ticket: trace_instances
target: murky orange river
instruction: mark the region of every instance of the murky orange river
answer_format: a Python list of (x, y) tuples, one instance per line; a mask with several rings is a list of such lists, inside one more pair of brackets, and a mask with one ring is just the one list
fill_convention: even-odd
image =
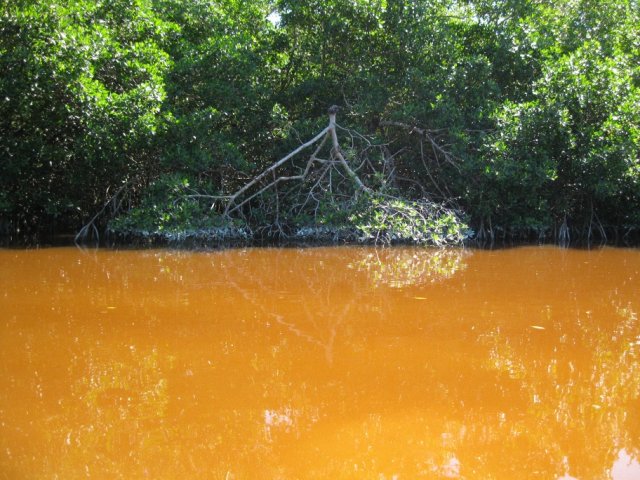
[(498, 251), (348, 248), (256, 249), (198, 252), (158, 250), (134, 251), (83, 251), (78, 249), (0, 250), (0, 479), (376, 479), (593, 479), (640, 480), (640, 250), (608, 249), (585, 251), (529, 247)]

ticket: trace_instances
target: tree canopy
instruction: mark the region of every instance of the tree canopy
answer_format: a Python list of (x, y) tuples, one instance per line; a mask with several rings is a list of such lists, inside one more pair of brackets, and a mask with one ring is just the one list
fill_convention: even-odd
[[(231, 195), (265, 169), (317, 134), (327, 124), (326, 108), (337, 104), (343, 156), (376, 192), (403, 201), (401, 209), (426, 199), (452, 209), (480, 238), (513, 237), (616, 239), (637, 234), (640, 224), (640, 8), (637, 0), (564, 0), (558, 3), (523, 0), (114, 0), (2, 0), (0, 10), (0, 230), (7, 236), (78, 230), (108, 203), (115, 228), (154, 231), (241, 224), (253, 229), (278, 223), (281, 234), (301, 225), (378, 221), (380, 212), (371, 198), (353, 200), (354, 188), (323, 179), (310, 202), (303, 202), (310, 190), (278, 184), (245, 204), (234, 219), (223, 216), (224, 202), (215, 199)], [(278, 175), (296, 176), (305, 162), (293, 159)]]

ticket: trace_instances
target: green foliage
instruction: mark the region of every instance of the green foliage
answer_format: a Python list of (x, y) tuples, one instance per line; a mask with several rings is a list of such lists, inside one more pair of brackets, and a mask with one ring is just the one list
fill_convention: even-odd
[(0, 79), (0, 126), (3, 161), (0, 165), (0, 186), (10, 200), (3, 210), (19, 222), (37, 229), (38, 223), (61, 217), (66, 226), (93, 213), (97, 204), (103, 203), (110, 189), (150, 168), (149, 160), (153, 155), (152, 141), (160, 119), (158, 115), (165, 94), (163, 79), (171, 61), (158, 44), (171, 26), (155, 17), (149, 2), (98, 2), (61, 0), (53, 2), (20, 2), (4, 8), (0, 21), (0, 50), (2, 54), (2, 75)]
[(316, 233), (333, 233), (335, 237), (355, 240), (359, 242), (386, 245), (407, 243), (440, 246), (461, 244), (469, 235), (469, 230), (458, 212), (426, 199), (411, 200), (373, 190), (361, 193), (354, 200), (339, 202), (329, 194), (319, 203), (313, 215), (299, 215), (293, 221), (294, 225), (303, 226), (304, 231), (308, 230), (311, 238)]
[[(496, 110), (497, 129), (485, 142), (480, 172), (485, 190), (491, 194), (476, 201), (499, 223), (524, 228), (533, 226), (525, 218), (538, 225), (549, 226), (568, 215), (575, 224), (590, 223), (596, 211), (601, 222), (615, 226), (632, 224), (640, 201), (637, 175), (640, 156), (638, 129), (640, 117), (640, 93), (637, 80), (638, 49), (628, 48), (629, 25), (610, 23), (606, 34), (602, 33), (603, 24), (592, 25), (598, 32), (597, 37), (589, 25), (595, 18), (591, 18), (562, 43), (550, 46), (543, 56), (540, 75), (532, 84), (530, 101), (517, 103), (505, 102)], [(570, 10), (570, 25), (578, 21), (572, 15), (583, 16), (594, 11)], [(598, 1), (600, 8), (618, 10), (619, 6)]]
[[(219, 215), (211, 211), (212, 199), (204, 199), (198, 196), (191, 187), (189, 178), (184, 175), (175, 174), (161, 177), (146, 189), (145, 195), (139, 206), (116, 218), (110, 222), (109, 229), (116, 232), (147, 235), (158, 234), (173, 234), (183, 232), (213, 229), (229, 225), (227, 221), (223, 221)], [(237, 222), (234, 226), (238, 228), (242, 226), (241, 222)]]
[[(480, 0), (256, 0), (101, 0), (3, 1), (0, 16), (0, 224), (35, 230), (78, 230), (123, 184), (130, 185), (136, 210), (119, 221), (157, 228), (178, 228), (207, 215), (204, 201), (195, 201), (191, 190), (174, 191), (175, 179), (187, 178), (198, 194), (229, 194), (326, 125), (326, 108), (334, 103), (342, 107), (337, 121), (386, 145), (392, 158), (398, 198), (453, 199), (468, 213), (472, 227), (544, 235), (566, 219), (575, 231), (597, 223), (605, 229), (640, 227), (640, 10), (637, 0), (568, 0), (560, 3)], [(445, 232), (429, 220), (416, 230), (393, 223), (423, 207), (408, 200), (402, 205), (385, 204), (375, 197), (355, 218), (372, 231), (403, 231), (399, 238), (420, 237), (420, 231)], [(350, 222), (339, 198), (325, 198), (312, 216), (329, 223)], [(390, 121), (420, 128), (426, 135), (389, 126)], [(386, 186), (370, 176), (367, 183), (383, 191)], [(257, 219), (264, 203), (249, 205)], [(299, 218), (284, 221), (305, 223), (306, 210)], [(300, 203), (291, 193), (286, 201)]]
[(273, 108), (272, 93), (279, 60), (269, 46), (273, 26), (267, 19), (269, 2), (259, 1), (184, 2), (175, 0), (165, 0), (157, 4), (164, 15), (180, 26), (181, 35), (170, 42), (168, 49), (174, 60), (174, 65), (167, 79), (167, 96), (163, 109), (167, 114), (167, 120), (161, 142), (160, 160), (162, 169), (169, 172), (179, 170), (201, 177), (205, 177), (219, 188), (237, 184), (235, 177), (265, 162), (267, 152), (261, 151), (269, 138), (270, 114)]
[(446, 209), (442, 206), (423, 199), (411, 201), (379, 194), (368, 194), (360, 198), (358, 202), (349, 209), (348, 219), (351, 226), (357, 230), (361, 240), (383, 244), (404, 243), (428, 244), (439, 246), (444, 245), (461, 244), (466, 237), (467, 227), (460, 219), (456, 212)]

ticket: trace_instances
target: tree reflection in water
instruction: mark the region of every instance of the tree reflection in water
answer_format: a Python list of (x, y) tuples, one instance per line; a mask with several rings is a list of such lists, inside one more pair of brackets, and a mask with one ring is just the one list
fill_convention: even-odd
[(245, 478), (480, 478), (621, 479), (637, 477), (640, 439), (640, 327), (638, 323), (640, 255), (634, 251), (605, 250), (588, 252), (547, 249), (522, 249), (493, 252), (449, 250), (348, 248), (344, 249), (244, 250), (194, 253), (161, 251), (80, 253), (75, 250), (1, 253), (0, 307), (5, 319), (0, 326), (0, 469), (6, 477)]
[(412, 286), (442, 281), (451, 277), (467, 266), (464, 260), (471, 252), (460, 249), (424, 249), (420, 250), (412, 249), (373, 249), (362, 251), (359, 259), (352, 262), (347, 267), (366, 272), (375, 286), (386, 285), (397, 288)]

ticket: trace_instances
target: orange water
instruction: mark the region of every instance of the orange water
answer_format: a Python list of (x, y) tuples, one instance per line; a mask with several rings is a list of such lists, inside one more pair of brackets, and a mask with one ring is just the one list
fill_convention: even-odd
[(140, 478), (161, 479), (579, 479), (640, 479), (640, 250), (578, 251), (536, 247), (497, 251), (347, 248), (233, 250), (202, 253), (166, 251), (82, 251), (68, 248), (33, 251), (0, 251), (0, 479)]

